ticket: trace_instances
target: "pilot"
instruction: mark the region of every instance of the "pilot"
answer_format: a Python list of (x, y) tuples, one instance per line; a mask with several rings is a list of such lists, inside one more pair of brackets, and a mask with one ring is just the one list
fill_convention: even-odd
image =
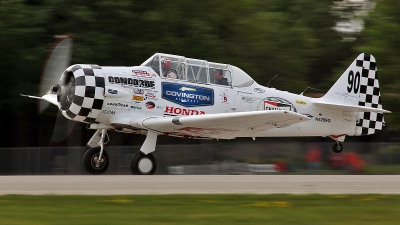
[(162, 73), (163, 77), (171, 78), (176, 79), (178, 78), (177, 71), (175, 69), (171, 68), (170, 69), (171, 63), (169, 59), (170, 58), (164, 57), (161, 62), (162, 68)]
[(224, 78), (223, 75), (223, 70), (221, 69), (216, 69), (214, 72), (214, 84), (225, 85), (229, 85), (227, 78)]

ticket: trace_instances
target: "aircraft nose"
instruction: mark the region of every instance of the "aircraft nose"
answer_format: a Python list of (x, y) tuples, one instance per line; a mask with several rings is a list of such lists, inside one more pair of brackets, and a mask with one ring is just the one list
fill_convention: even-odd
[(61, 104), (61, 110), (65, 110), (69, 109), (74, 99), (75, 95), (75, 77), (72, 71), (66, 71), (63, 75), (62, 79), (60, 83), (59, 94), (57, 94), (58, 98), (58, 100)]
[(53, 86), (53, 87), (57, 94), (57, 99), (60, 104), (60, 109), (65, 117), (76, 121), (89, 123), (94, 122), (99, 115), (103, 106), (105, 83), (103, 72), (101, 67), (97, 65), (87, 65), (82, 64), (78, 65), (74, 65), (66, 69), (60, 79), (59, 86)]

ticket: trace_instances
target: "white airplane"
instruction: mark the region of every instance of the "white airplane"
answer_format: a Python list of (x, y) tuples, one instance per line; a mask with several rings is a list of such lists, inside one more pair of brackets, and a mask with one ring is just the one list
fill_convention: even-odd
[[(39, 97), (33, 96), (29, 97), (42, 99), (57, 106), (65, 118), (87, 124), (87, 128), (97, 130), (87, 144), (88, 149), (83, 158), (84, 168), (91, 174), (103, 174), (108, 168), (110, 159), (104, 147), (108, 140), (107, 131), (113, 131), (147, 135), (139, 152), (135, 154), (131, 160), (131, 173), (136, 174), (154, 174), (157, 167), (156, 159), (152, 154), (156, 148), (157, 135), (164, 135), (184, 138), (233, 139), (237, 137), (298, 137), (317, 136), (330, 137), (336, 142), (333, 146), (333, 152), (340, 153), (343, 149), (342, 143), (346, 136), (357, 136), (374, 134), (376, 130), (381, 130), (384, 124), (383, 113), (390, 113), (382, 108), (375, 59), (371, 54), (363, 53), (358, 56), (326, 94), (320, 98), (313, 98), (265, 87), (257, 83), (241, 69), (232, 65), (217, 63), (170, 54), (156, 53), (139, 66), (125, 67), (112, 67), (84, 64), (71, 65), (61, 73), (61, 77), (57, 83), (59, 74), (52, 74), (53, 85), (50, 91)], [(67, 43), (70, 37), (64, 37), (60, 43)]]

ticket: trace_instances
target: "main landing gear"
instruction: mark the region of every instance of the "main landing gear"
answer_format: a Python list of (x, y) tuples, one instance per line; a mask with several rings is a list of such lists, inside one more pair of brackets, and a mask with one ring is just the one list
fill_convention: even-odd
[(156, 160), (152, 154), (150, 153), (156, 150), (155, 149), (157, 138), (157, 133), (150, 131), (148, 131), (146, 138), (139, 152), (135, 154), (131, 160), (131, 164), (130, 165), (132, 174), (137, 175), (152, 175), (155, 173), (157, 166)]
[[(95, 175), (99, 175), (105, 173), (109, 166), (109, 157), (107, 153), (104, 149), (104, 145), (107, 145), (109, 138), (106, 143), (104, 141), (107, 136), (107, 129), (100, 129), (94, 134), (92, 138), (89, 142), (94, 143), (98, 142), (99, 146), (91, 148), (84, 153), (83, 161), (84, 167), (89, 174)], [(137, 175), (153, 175), (157, 168), (157, 163), (155, 157), (150, 153), (156, 150), (155, 149), (157, 138), (157, 133), (150, 131), (149, 130), (146, 139), (141, 148), (139, 152), (132, 157), (130, 165), (132, 174)], [(95, 142), (92, 140), (96, 140)]]
[(146, 155), (142, 152), (138, 152), (132, 157), (131, 162), (131, 166), (130, 164), (132, 174), (137, 175), (152, 175), (155, 173), (157, 166), (156, 160), (155, 160), (154, 156), (150, 153)]

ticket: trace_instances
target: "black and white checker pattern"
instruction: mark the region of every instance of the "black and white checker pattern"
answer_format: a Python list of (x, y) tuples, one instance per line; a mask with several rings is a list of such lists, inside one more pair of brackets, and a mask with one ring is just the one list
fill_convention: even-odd
[(62, 110), (62, 114), (66, 117), (71, 119), (75, 121), (90, 123), (94, 122), (99, 115), (101, 111), (103, 104), (104, 100), (105, 82), (103, 73), (101, 67), (97, 65), (74, 65), (66, 69), (67, 72), (72, 72), (75, 78), (75, 95), (73, 100), (70, 106), (67, 110)]
[[(363, 53), (358, 57), (356, 62), (356, 66), (362, 67), (359, 101), (359, 105), (362, 106), (375, 108), (382, 109), (378, 79), (377, 75), (377, 71), (376, 62), (373, 56), (368, 53)], [(359, 112), (358, 115), (358, 122), (356, 126), (356, 134), (367, 135), (375, 133), (375, 130), (381, 130), (383, 126), (384, 122), (383, 113), (365, 112)]]

